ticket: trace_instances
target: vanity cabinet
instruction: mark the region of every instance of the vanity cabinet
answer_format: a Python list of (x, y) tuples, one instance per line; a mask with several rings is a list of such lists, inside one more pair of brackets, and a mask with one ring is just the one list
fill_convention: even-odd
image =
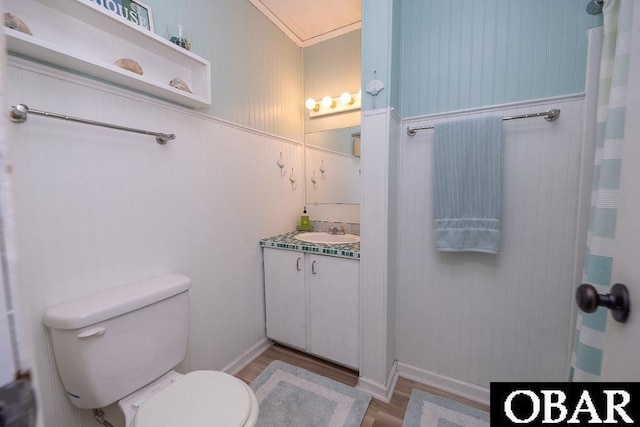
[(307, 349), (306, 288), (304, 270), (305, 258), (303, 253), (273, 249), (264, 249), (265, 299), (267, 336), (276, 341), (284, 343), (303, 350)]
[(359, 261), (350, 259), (268, 248), (264, 248), (265, 291), (267, 336), (276, 341), (353, 368), (359, 369), (359, 348), (360, 339), (359, 316)]

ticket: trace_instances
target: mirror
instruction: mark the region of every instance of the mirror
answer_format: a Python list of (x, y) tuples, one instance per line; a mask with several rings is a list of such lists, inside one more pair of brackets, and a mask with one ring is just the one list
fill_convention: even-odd
[[(359, 145), (359, 139), (351, 135), (360, 133), (360, 109), (320, 116), (310, 117), (309, 111), (305, 109), (304, 127), (306, 204), (360, 204), (360, 163), (359, 154), (354, 156), (354, 142)], [(336, 97), (346, 91), (352, 93), (357, 92), (361, 86), (361, 30), (356, 30), (322, 42), (303, 48), (304, 89), (305, 99), (312, 98), (319, 100), (326, 96)]]
[(358, 152), (360, 125), (308, 133), (305, 137), (305, 155), (307, 184), (306, 198), (307, 203), (329, 203), (358, 204), (360, 200), (360, 161)]

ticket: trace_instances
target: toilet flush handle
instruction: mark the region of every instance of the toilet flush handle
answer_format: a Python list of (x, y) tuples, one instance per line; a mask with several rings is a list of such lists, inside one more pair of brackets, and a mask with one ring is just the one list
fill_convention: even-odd
[(106, 327), (102, 326), (98, 326), (100, 327), (96, 327), (85, 330), (77, 334), (77, 338), (86, 338), (94, 336), (100, 336), (104, 334), (106, 330)]

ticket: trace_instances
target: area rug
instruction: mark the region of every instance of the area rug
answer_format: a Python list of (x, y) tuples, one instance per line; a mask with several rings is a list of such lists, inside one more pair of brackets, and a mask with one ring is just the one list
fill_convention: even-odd
[(281, 361), (273, 361), (250, 385), (255, 394), (260, 405), (257, 427), (283, 427), (287, 426), (298, 427), (327, 427), (360, 426), (365, 413), (371, 399), (369, 394), (333, 380), (285, 363)]
[(476, 408), (470, 407), (453, 400), (421, 391), (413, 388), (410, 398), (404, 417), (402, 427), (489, 427), (489, 414)]

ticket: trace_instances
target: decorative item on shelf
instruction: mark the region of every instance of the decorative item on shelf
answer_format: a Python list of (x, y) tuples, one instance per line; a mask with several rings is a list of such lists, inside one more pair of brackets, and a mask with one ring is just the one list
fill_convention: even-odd
[(319, 169), (320, 170), (322, 179), (326, 179), (326, 168), (324, 166), (324, 160), (322, 160)]
[(314, 190), (318, 190), (317, 179), (315, 175), (315, 170), (313, 170), (311, 178), (311, 181), (313, 185)]
[(33, 35), (30, 29), (24, 21), (19, 17), (8, 12), (4, 12), (4, 25), (9, 28), (16, 30), (29, 35)]
[(167, 30), (169, 41), (187, 50), (190, 50), (191, 46), (190, 38), (184, 26), (179, 24), (167, 24)]
[(320, 102), (317, 101), (313, 98), (308, 98), (305, 102), (305, 106), (309, 111), (309, 116), (314, 117), (360, 109), (361, 107), (361, 91), (356, 92), (343, 92), (340, 96), (334, 97), (328, 96), (324, 96)]
[(181, 78), (177, 77), (174, 77), (169, 83), (169, 85), (176, 88), (187, 92), (192, 93), (191, 89), (189, 87), (186, 82), (184, 82)]
[(286, 170), (284, 170), (285, 164), (282, 156), (282, 152), (280, 152), (280, 156), (278, 160), (277, 159), (277, 164), (281, 170), (281, 175), (283, 178), (286, 174)]
[(290, 175), (289, 178), (289, 179), (292, 185), (292, 189), (295, 190), (297, 189), (296, 181), (297, 179), (296, 175), (294, 173), (293, 167)]
[[(168, 42), (164, 33), (165, 23), (160, 28), (162, 37), (110, 10), (105, 9), (104, 4), (130, 7), (130, 0), (7, 0), (1, 13), (8, 12), (21, 18), (31, 29), (33, 36), (5, 27), (6, 47), (12, 56), (27, 58), (95, 78), (108, 83), (113, 83), (127, 90), (132, 90), (190, 108), (203, 108), (211, 105), (211, 61)], [(138, 62), (144, 70), (144, 75), (124, 70), (113, 63), (120, 58), (130, 58)], [(189, 84), (192, 93), (171, 87), (168, 82), (176, 75)], [(15, 22), (7, 22), (11, 26), (16, 26)]]
[(131, 59), (125, 58), (123, 58), (118, 60), (113, 64), (119, 67), (138, 74), (143, 76), (143, 71), (141, 66), (135, 61)]
[(131, 22), (152, 32), (154, 32), (152, 13), (150, 7), (138, 0), (128, 0), (124, 1), (120, 0), (116, 1), (98, 1), (92, 0), (92, 2), (102, 6), (108, 11), (120, 16)]

